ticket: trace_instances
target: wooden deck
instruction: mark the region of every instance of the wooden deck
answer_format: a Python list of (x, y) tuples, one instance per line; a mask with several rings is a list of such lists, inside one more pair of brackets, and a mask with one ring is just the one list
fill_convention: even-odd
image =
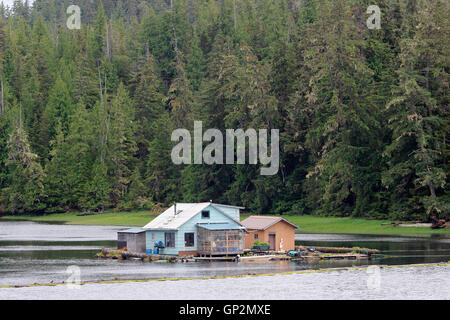
[(316, 260), (355, 260), (370, 259), (370, 255), (358, 254), (338, 254), (322, 255), (324, 254), (315, 256), (309, 256), (295, 257), (290, 260), (295, 261)]
[(261, 262), (278, 261), (291, 260), (291, 257), (290, 257), (286, 255), (259, 255), (255, 256), (241, 257), (239, 260), (239, 262)]
[(236, 256), (212, 256), (210, 257), (194, 257), (193, 259), (197, 262), (204, 262), (221, 261), (234, 261), (235, 257)]

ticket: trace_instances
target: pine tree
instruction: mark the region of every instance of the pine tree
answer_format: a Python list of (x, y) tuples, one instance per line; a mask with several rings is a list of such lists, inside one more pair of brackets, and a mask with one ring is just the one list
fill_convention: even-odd
[(44, 175), (42, 168), (38, 161), (38, 156), (31, 151), (27, 135), (23, 127), (22, 116), (20, 111), (19, 119), (15, 125), (13, 132), (11, 133), (7, 144), (8, 154), (8, 159), (7, 163), (9, 174), (8, 178), (9, 182), (7, 187), (3, 191), (5, 195), (3, 197), (6, 201), (6, 211), (16, 214), (23, 214), (29, 212), (40, 212), (45, 209), (44, 196), (44, 187), (43, 183)]
[(95, 20), (93, 23), (93, 30), (90, 47), (92, 48), (92, 56), (93, 60), (97, 62), (102, 60), (108, 54), (107, 49), (107, 21), (102, 0), (100, 0)]
[(43, 156), (47, 158), (48, 152), (49, 142), (54, 139), (56, 134), (57, 125), (60, 125), (64, 135), (67, 135), (70, 127), (70, 118), (74, 111), (74, 105), (67, 87), (64, 81), (58, 76), (53, 87), (50, 92), (48, 102), (42, 116), (40, 123), (39, 144), (43, 150)]
[(309, 103), (313, 109), (314, 119), (308, 131), (307, 145), (312, 155), (314, 164), (308, 176), (312, 183), (322, 195), (318, 210), (325, 213), (331, 211), (341, 215), (362, 214), (370, 191), (366, 189), (367, 178), (364, 174), (364, 168), (368, 166), (367, 160), (372, 151), (368, 146), (372, 146), (371, 127), (375, 122), (367, 100), (367, 87), (371, 85), (371, 71), (367, 68), (364, 58), (360, 54), (358, 43), (359, 36), (353, 19), (350, 5), (342, 0), (337, 0), (330, 3), (326, 1), (319, 1), (319, 12), (317, 21), (308, 28), (309, 49), (305, 52), (305, 60), (313, 75), (310, 80), (310, 91), (307, 96)]
[[(193, 117), (198, 121), (202, 121), (205, 128), (213, 128), (221, 130), (222, 132), (226, 129), (224, 118), (226, 114), (225, 107), (227, 100), (220, 91), (222, 87), (227, 85), (226, 80), (221, 74), (227, 44), (221, 32), (216, 35), (210, 54), (209, 52), (208, 59), (209, 62), (205, 74), (205, 80), (201, 83), (200, 91), (196, 97), (196, 102), (193, 106)], [(226, 202), (224, 195), (231, 181), (233, 173), (231, 167), (218, 164), (210, 165), (205, 164), (201, 165), (189, 165), (182, 169), (183, 193), (184, 201), (193, 202), (198, 202), (212, 200)]]
[(46, 183), (51, 191), (49, 194), (49, 203), (52, 204), (52, 208), (64, 210), (70, 208), (85, 209), (89, 207), (89, 199), (88, 188), (92, 180), (91, 172), (93, 164), (98, 158), (94, 152), (94, 146), (96, 141), (93, 128), (92, 114), (85, 106), (78, 104), (70, 122), (69, 134), (65, 137), (60, 124), (58, 124), (55, 138), (51, 143), (51, 159), (46, 167), (47, 179)]
[(190, 121), (189, 116), (191, 112), (192, 108), (193, 100), (193, 96), (192, 92), (191, 85), (187, 77), (181, 51), (175, 48), (176, 54), (176, 59), (175, 63), (176, 75), (171, 84), (168, 93), (167, 100), (171, 113), (172, 117), (179, 128), (183, 128), (187, 127)]
[(149, 153), (146, 168), (145, 183), (148, 188), (150, 198), (156, 202), (168, 204), (178, 199), (180, 195), (179, 193), (183, 183), (180, 179), (180, 168), (176, 166), (172, 163), (171, 156), (172, 143), (170, 139), (173, 130), (176, 129), (171, 121), (167, 112), (163, 112), (157, 120), (152, 125), (152, 129), (154, 136), (150, 143), (148, 153)]
[(6, 26), (6, 24), (2, 16), (0, 14), (0, 116), (4, 115), (5, 109), (5, 86), (6, 86), (4, 77), (3, 68), (4, 59), (3, 56), (4, 56), (7, 43)]
[[(417, 7), (418, 12), (414, 16), (418, 24), (413, 31), (407, 32), (413, 37), (402, 40), (401, 65), (397, 73), (399, 78), (399, 86), (395, 89), (394, 96), (387, 106), (387, 111), (390, 115), (389, 124), (392, 131), (392, 143), (386, 148), (385, 155), (389, 160), (389, 168), (383, 176), (383, 181), (386, 186), (395, 190), (394, 197), (406, 197), (411, 189), (415, 189), (417, 201), (412, 198), (407, 201), (403, 199), (392, 206), (393, 213), (403, 218), (424, 217), (442, 213), (446, 215), (449, 208), (446, 204), (439, 201), (438, 192), (444, 188), (446, 179), (441, 160), (442, 153), (441, 142), (438, 138), (444, 114), (440, 111), (433, 88), (439, 90), (439, 79), (449, 78), (447, 74), (442, 74), (443, 66), (438, 57), (443, 55), (444, 47), (442, 43), (448, 36), (439, 24), (446, 20), (436, 20), (448, 14), (442, 8), (442, 3), (436, 2), (423, 1)], [(409, 20), (403, 25), (406, 30), (410, 29)]]
[(113, 204), (117, 205), (126, 195), (131, 182), (130, 178), (136, 165), (134, 156), (138, 149), (137, 148), (135, 139), (136, 131), (136, 125), (134, 113), (134, 107), (122, 82), (119, 86), (116, 96), (112, 104), (111, 115), (111, 133), (109, 141), (108, 153), (110, 154), (110, 159), (113, 175), (113, 185), (112, 190)]
[(133, 98), (136, 111), (136, 120), (138, 124), (137, 136), (138, 146), (139, 147), (138, 156), (139, 160), (144, 160), (148, 153), (149, 140), (150, 142), (153, 138), (153, 132), (151, 128), (153, 122), (157, 120), (164, 109), (163, 106), (164, 98), (161, 92), (161, 84), (154, 60), (149, 52), (140, 70), (134, 74), (129, 84), (131, 94)]
[[(82, 7), (82, 25), (80, 30), (66, 29), (67, 1), (35, 0), (32, 7), (17, 0), (10, 11), (0, 5), (0, 211), (33, 213), (113, 208), (120, 209), (147, 208), (176, 201), (215, 201), (245, 206), (255, 213), (277, 213), (314, 214), (424, 220), (432, 216), (449, 217), (449, 119), (448, 78), (449, 4), (442, 0), (355, 0), (244, 0), (120, 0), (84, 1)], [(181, 127), (191, 129), (194, 120), (202, 120), (204, 128), (280, 129), (280, 170), (276, 176), (260, 176), (259, 165), (173, 165), (170, 156), (174, 144), (170, 139), (173, 130)], [(379, 5), (382, 15), (382, 29), (368, 30), (366, 8), (372, 4)], [(10, 154), (16, 145), (26, 146), (26, 153), (17, 152), (13, 161)], [(16, 122), (18, 105), (22, 110), (21, 126)], [(29, 159), (30, 167), (21, 165), (19, 159)], [(45, 167), (44, 175), (38, 167)]]

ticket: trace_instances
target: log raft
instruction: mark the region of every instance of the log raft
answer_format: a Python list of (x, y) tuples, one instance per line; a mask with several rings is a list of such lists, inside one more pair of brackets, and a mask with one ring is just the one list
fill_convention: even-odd
[(360, 248), (348, 248), (326, 247), (309, 247), (299, 246), (301, 247), (297, 247), (297, 251), (311, 251), (309, 250), (316, 251), (322, 253), (343, 254), (348, 254), (355, 253), (359, 254), (372, 255), (378, 254), (381, 252), (380, 251), (376, 249)]
[(149, 254), (132, 252), (128, 251), (118, 250), (103, 248), (99, 254), (97, 254), (97, 258), (108, 258), (122, 260), (127, 260), (138, 259), (149, 262), (153, 261), (154, 262), (160, 261), (175, 262), (183, 260), (184, 263), (186, 259), (180, 259), (176, 257), (172, 256), (163, 255)]
[[(300, 246), (296, 248), (300, 254), (296, 256), (287, 255), (283, 252), (273, 252), (264, 256), (257, 253), (248, 252), (243, 256), (240, 257), (239, 262), (265, 262), (287, 260), (291, 261), (318, 260), (330, 260), (334, 259), (339, 260), (349, 260), (370, 259), (375, 256), (379, 255), (379, 250), (374, 249), (356, 248), (315, 247), (308, 247)], [(175, 263), (211, 261), (235, 261), (235, 257), (203, 257), (205, 258), (191, 256), (181, 257), (153, 254), (139, 253), (122, 250), (104, 248), (97, 255), (98, 258), (106, 259), (129, 260), (139, 260), (147, 262), (168, 263)]]

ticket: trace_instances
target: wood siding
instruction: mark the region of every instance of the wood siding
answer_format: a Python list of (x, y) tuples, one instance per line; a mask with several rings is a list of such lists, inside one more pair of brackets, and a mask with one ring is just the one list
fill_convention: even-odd
[(145, 253), (146, 251), (146, 235), (145, 231), (140, 233), (118, 233), (118, 249), (123, 249), (121, 248), (126, 247), (128, 251), (138, 253)]
[[(256, 240), (263, 242), (269, 242), (269, 233), (275, 233), (275, 237), (276, 251), (286, 251), (295, 250), (295, 228), (289, 224), (283, 221), (281, 221), (265, 230), (248, 230), (249, 232), (245, 238), (245, 248), (250, 249), (253, 245)], [(258, 234), (258, 239), (254, 239), (254, 234)]]

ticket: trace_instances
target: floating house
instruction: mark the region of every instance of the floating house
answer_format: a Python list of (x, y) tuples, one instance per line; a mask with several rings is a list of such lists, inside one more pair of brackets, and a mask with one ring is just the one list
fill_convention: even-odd
[(189, 255), (212, 256), (220, 256), (235, 255), (243, 253), (244, 249), (245, 233), (245, 228), (240, 222), (240, 210), (245, 208), (206, 202), (204, 203), (177, 203), (165, 211), (144, 227), (146, 242), (146, 252), (155, 254), (185, 256)]
[(270, 243), (270, 249), (277, 251), (286, 251), (295, 250), (295, 229), (299, 228), (298, 226), (280, 217), (262, 216), (251, 216), (243, 221), (242, 224), (247, 230), (248, 234), (246, 234), (245, 243), (245, 249), (251, 249), (256, 241)]

